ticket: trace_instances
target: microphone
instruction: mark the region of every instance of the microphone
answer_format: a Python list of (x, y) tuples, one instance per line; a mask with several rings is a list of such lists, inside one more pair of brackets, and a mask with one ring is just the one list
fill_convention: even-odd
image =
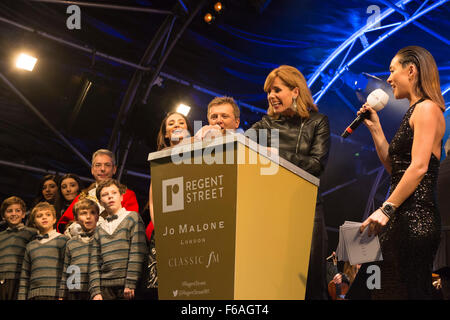
[[(388, 94), (381, 89), (377, 89), (372, 91), (367, 98), (367, 103), (377, 112), (383, 109), (388, 102), (389, 98)], [(370, 116), (370, 112), (364, 112), (357, 116), (353, 122), (349, 125), (341, 135), (341, 137), (345, 138), (352, 134), (355, 129), (362, 123), (364, 119), (368, 119)]]

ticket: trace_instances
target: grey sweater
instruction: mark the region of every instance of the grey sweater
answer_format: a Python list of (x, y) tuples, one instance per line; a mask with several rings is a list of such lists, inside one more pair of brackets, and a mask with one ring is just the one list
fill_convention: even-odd
[[(64, 259), (64, 263), (59, 296), (61, 298), (66, 298), (68, 292), (89, 292), (89, 270), (90, 254), (92, 246), (92, 241), (93, 237), (83, 239), (80, 235), (78, 235), (67, 241)], [(75, 266), (79, 268), (80, 273), (76, 276), (73, 269), (68, 271), (69, 266)], [(79, 286), (75, 283), (79, 280)], [(73, 286), (71, 289), (68, 285)], [(69, 285), (67, 282), (69, 279)]]
[(36, 240), (31, 241), (26, 247), (19, 284), (18, 300), (24, 300), (42, 296), (54, 297), (57, 298), (59, 289), (63, 265), (64, 252), (67, 240), (66, 236), (60, 235), (55, 238), (43, 244)]
[(90, 276), (89, 291), (92, 297), (101, 293), (101, 287), (123, 286), (125, 288), (135, 289), (137, 282), (141, 275), (143, 263), (147, 248), (146, 238), (143, 221), (137, 212), (129, 212), (127, 216), (123, 219), (111, 235), (104, 230), (102, 226), (98, 226), (95, 232), (92, 246), (90, 266), (89, 272)]
[(11, 279), (19, 279), (26, 247), (26, 246), (34, 237), (37, 233), (36, 229), (25, 227), (17, 230), (11, 230), (7, 229), (0, 233), (0, 280)]

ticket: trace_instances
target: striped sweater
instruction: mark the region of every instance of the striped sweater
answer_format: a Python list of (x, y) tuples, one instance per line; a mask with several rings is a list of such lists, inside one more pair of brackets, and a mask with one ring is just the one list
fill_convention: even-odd
[(123, 219), (111, 235), (103, 229), (101, 225), (97, 227), (94, 236), (92, 247), (89, 275), (89, 291), (92, 298), (96, 295), (101, 293), (101, 287), (123, 286), (125, 288), (136, 289), (136, 284), (142, 272), (143, 263), (147, 248), (146, 238), (144, 225), (141, 218), (137, 212), (128, 212), (127, 216)]
[[(59, 295), (60, 298), (66, 298), (68, 292), (89, 292), (89, 270), (90, 254), (92, 246), (92, 241), (93, 237), (84, 239), (79, 235), (67, 241), (64, 259), (64, 263)], [(78, 272), (79, 267), (79, 274), (75, 274)], [(66, 281), (69, 280), (69, 283)], [(75, 265), (75, 269), (73, 269)]]
[(67, 240), (66, 236), (60, 235), (42, 245), (37, 239), (32, 241), (27, 245), (23, 262), (19, 285), (18, 300), (24, 300), (42, 296), (57, 297), (60, 286), (60, 282), (62, 274), (64, 252)]
[(5, 230), (0, 233), (0, 280), (11, 279), (19, 279), (26, 247), (26, 246), (34, 237), (37, 233), (36, 229), (24, 227), (16, 231), (10, 230)]

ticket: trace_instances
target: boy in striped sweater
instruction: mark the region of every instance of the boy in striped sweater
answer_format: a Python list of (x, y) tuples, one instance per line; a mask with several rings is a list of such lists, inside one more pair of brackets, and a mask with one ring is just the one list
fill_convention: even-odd
[(96, 202), (88, 198), (86, 198), (77, 202), (74, 206), (74, 217), (76, 221), (81, 227), (81, 232), (73, 237), (67, 242), (66, 246), (63, 271), (60, 290), (60, 299), (75, 300), (90, 300), (89, 287), (89, 268), (90, 254), (92, 247), (93, 236), (99, 219), (99, 207)]
[(39, 233), (33, 241), (29, 242), (26, 248), (20, 277), (18, 297), (19, 300), (52, 300), (57, 299), (62, 272), (64, 253), (67, 237), (57, 232), (54, 228), (56, 221), (56, 215), (55, 208), (50, 204), (46, 202), (39, 202), (33, 209), (30, 215), (30, 224), (38, 229)]
[(138, 281), (142, 273), (142, 269), (147, 247), (145, 229), (142, 219), (137, 212), (128, 211), (122, 207), (121, 203), (125, 189), (116, 179), (109, 179), (99, 183), (96, 190), (96, 195), (107, 214), (106, 219), (100, 223), (95, 232), (93, 242), (90, 265), (90, 280), (89, 289), (91, 296), (94, 300), (103, 300), (133, 299)]
[(4, 219), (8, 227), (0, 233), (0, 300), (16, 300), (21, 268), (26, 246), (35, 236), (37, 232), (34, 228), (24, 227), (23, 220), (25, 216), (26, 208), (25, 202), (19, 197), (12, 196), (4, 200), (1, 205), (0, 210), (1, 217)]

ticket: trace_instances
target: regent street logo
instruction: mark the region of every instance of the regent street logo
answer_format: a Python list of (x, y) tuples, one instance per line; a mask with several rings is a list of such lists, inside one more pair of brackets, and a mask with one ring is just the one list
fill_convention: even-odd
[(223, 198), (224, 193), (224, 189), (223, 185), (224, 181), (224, 175), (215, 175), (217, 176), (212, 176), (189, 180), (185, 181), (184, 177), (179, 177), (168, 179), (162, 181), (162, 203), (163, 201), (162, 212), (164, 213), (184, 210), (186, 204), (191, 204), (209, 200), (214, 200)]

